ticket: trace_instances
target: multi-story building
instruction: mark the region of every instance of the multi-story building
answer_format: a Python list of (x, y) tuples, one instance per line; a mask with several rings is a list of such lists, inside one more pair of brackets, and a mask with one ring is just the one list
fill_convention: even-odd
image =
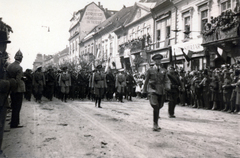
[(82, 39), (96, 26), (98, 25), (109, 17), (115, 13), (115, 11), (107, 10), (109, 9), (104, 9), (102, 5), (101, 6), (99, 2), (98, 6), (96, 3), (92, 2), (84, 7), (84, 8), (78, 11), (73, 13), (73, 16), (70, 21), (71, 23), (71, 25), (69, 31), (70, 35), (69, 42), (69, 53), (71, 61), (76, 60), (78, 60), (79, 54), (80, 56), (80, 51), (79, 44)]
[(156, 2), (136, 2), (133, 7), (131, 15), (129, 17), (125, 23), (119, 27), (114, 30), (118, 37), (119, 51), (121, 62), (125, 69), (133, 71), (144, 72), (146, 71), (147, 59), (146, 51), (148, 51), (151, 47), (151, 43), (153, 36), (153, 19), (151, 14), (151, 10), (156, 4)]
[(57, 52), (58, 61), (57, 66), (59, 69), (59, 66), (64, 64), (72, 62), (71, 61), (71, 59), (69, 55), (70, 50), (69, 47), (67, 47), (61, 51), (58, 53)]
[(202, 26), (203, 40), (202, 46), (204, 46), (206, 58), (208, 62), (208, 66), (213, 68), (216, 67), (220, 68), (222, 64), (234, 64), (240, 62), (240, 25), (239, 27), (240, 21), (240, 4), (239, 0), (214, 0), (210, 1), (204, 1), (198, 5), (198, 8), (204, 6), (210, 15), (207, 16), (206, 24)]
[(35, 61), (33, 63), (33, 71), (35, 71), (38, 66), (42, 66), (43, 64), (43, 58), (42, 54), (37, 54)]
[(45, 55), (44, 53), (43, 58), (43, 65), (42, 63), (43, 70), (48, 70), (46, 69), (50, 66), (53, 66), (54, 64), (54, 60), (53, 55)]
[(81, 39), (80, 46), (81, 54), (86, 57), (94, 57), (94, 66), (98, 65), (96, 64), (101, 64), (106, 67), (110, 67), (114, 68), (114, 66), (112, 65), (116, 65), (116, 68), (122, 68), (119, 57), (118, 52), (118, 39), (117, 35), (113, 32), (114, 29), (122, 25), (127, 19), (131, 14), (130, 14), (132, 11), (132, 7), (123, 7), (122, 9), (98, 25), (82, 40)]

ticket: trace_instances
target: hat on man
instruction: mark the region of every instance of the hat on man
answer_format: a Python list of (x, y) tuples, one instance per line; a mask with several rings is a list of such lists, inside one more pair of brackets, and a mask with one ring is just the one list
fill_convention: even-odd
[(3, 22), (1, 17), (0, 19), (0, 43), (10, 43), (12, 42), (8, 40), (8, 36), (9, 32), (13, 32), (11, 27)]
[(21, 60), (23, 57), (22, 53), (19, 49), (18, 51), (15, 55), (14, 59), (17, 60)]
[(152, 62), (148, 65), (153, 66), (154, 66), (154, 63)]
[(163, 59), (163, 56), (161, 54), (157, 54), (153, 56), (152, 59), (152, 60), (156, 61), (154, 60), (159, 60)]

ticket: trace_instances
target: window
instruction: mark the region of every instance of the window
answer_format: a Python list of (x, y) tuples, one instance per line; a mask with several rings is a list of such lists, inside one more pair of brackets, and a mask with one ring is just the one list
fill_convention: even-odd
[(185, 31), (184, 35), (185, 33), (184, 38), (189, 38), (190, 36), (189, 37), (190, 33), (190, 28), (191, 30), (190, 21), (190, 16), (186, 17), (184, 19), (184, 33)]
[(208, 22), (208, 10), (203, 10), (205, 11), (201, 11), (201, 31), (203, 31), (207, 22)]
[(231, 0), (228, 0), (221, 3), (221, 11), (223, 12), (227, 10), (231, 9)]
[(141, 9), (138, 9), (137, 14), (137, 18), (140, 18), (141, 16)]
[(166, 21), (166, 38), (170, 38), (171, 34), (171, 30), (170, 32), (171, 26), (170, 28), (171, 24), (171, 20), (169, 17)]

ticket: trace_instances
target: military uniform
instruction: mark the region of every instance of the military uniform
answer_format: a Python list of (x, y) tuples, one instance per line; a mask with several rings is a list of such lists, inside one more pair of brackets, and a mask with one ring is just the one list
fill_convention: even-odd
[(159, 66), (161, 64), (159, 63), (163, 57), (161, 54), (156, 54), (158, 55), (154, 55), (152, 58), (156, 63), (156, 65), (152, 68), (147, 70), (145, 82), (143, 88), (143, 93), (147, 93), (148, 91), (149, 97), (149, 102), (153, 109), (153, 130), (155, 131), (159, 131), (158, 121), (159, 117), (159, 111), (163, 106), (165, 100), (166, 90), (170, 90), (170, 81), (168, 77), (167, 76), (167, 71), (166, 69)]
[(106, 95), (107, 100), (113, 99), (113, 94), (115, 91), (115, 77), (111, 71), (110, 69), (109, 71), (106, 75), (107, 88)]
[(97, 71), (93, 73), (92, 82), (92, 84), (91, 85), (94, 90), (95, 100), (95, 106), (98, 106), (98, 108), (102, 108), (101, 105), (101, 100), (104, 94), (104, 89), (107, 88), (106, 77), (106, 75), (102, 72), (101, 71), (102, 66), (100, 65), (98, 65), (96, 70)]
[(9, 32), (13, 32), (11, 27), (3, 22), (0, 17), (0, 157), (4, 157), (5, 156), (2, 150), (1, 145), (2, 147), (4, 129), (7, 110), (8, 104), (8, 97), (11, 89), (9, 88), (13, 87), (13, 83), (11, 83), (8, 79), (7, 81), (6, 65), (8, 57), (8, 55), (6, 51), (7, 45), (7, 44), (11, 42), (8, 39)]
[(47, 73), (45, 77), (46, 77), (46, 87), (47, 85), (46, 92), (46, 96), (51, 102), (54, 94), (55, 75), (53, 71), (53, 68), (51, 67), (49, 67)]
[(16, 80), (16, 84), (17, 84), (16, 88), (13, 90), (12, 91), (10, 95), (11, 101), (12, 114), (11, 119), (11, 123), (10, 127), (12, 128), (15, 128), (19, 126), (20, 122), (20, 112), (22, 105), (23, 98), (23, 94), (25, 91), (25, 84), (23, 80), (22, 79), (23, 75), (23, 71), (21, 66), (20, 65), (21, 62), (23, 57), (21, 52), (20, 50), (16, 53), (15, 57), (15, 61), (7, 67), (7, 76), (9, 79)]
[(32, 80), (33, 76), (32, 75), (32, 71), (29, 69), (28, 68), (24, 74), (24, 79), (26, 90), (26, 92), (24, 94), (25, 99), (29, 101), (31, 101), (32, 87)]
[(171, 87), (168, 93), (169, 98), (168, 109), (169, 117), (171, 118), (175, 118), (175, 117), (174, 113), (177, 102), (179, 95), (179, 90), (181, 87), (181, 85), (180, 80), (173, 67), (170, 67), (169, 72), (168, 71), (167, 75), (170, 80), (170, 84), (171, 82), (170, 87)]
[(118, 94), (118, 98), (120, 102), (123, 102), (123, 95), (125, 92), (126, 82), (126, 78), (125, 74), (123, 74), (124, 69), (121, 69), (119, 74), (116, 75), (116, 79), (115, 84), (116, 90)]
[(45, 76), (43, 72), (41, 71), (41, 67), (38, 67), (36, 71), (34, 72), (33, 77), (33, 83), (34, 95), (37, 102), (41, 103), (41, 100), (43, 93), (44, 88), (46, 84)]
[(67, 102), (67, 98), (70, 91), (71, 81), (71, 76), (67, 71), (67, 67), (63, 67), (63, 72), (60, 74), (59, 79), (59, 84), (61, 88), (61, 96), (62, 94), (61, 99), (61, 100)]
[(126, 98), (131, 101), (132, 100), (133, 92), (133, 87), (136, 86), (136, 82), (133, 76), (131, 75), (133, 74), (128, 73), (126, 77)]

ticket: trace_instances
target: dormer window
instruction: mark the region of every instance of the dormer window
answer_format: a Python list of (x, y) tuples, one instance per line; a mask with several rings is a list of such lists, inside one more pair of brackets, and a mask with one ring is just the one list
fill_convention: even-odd
[(137, 12), (137, 18), (140, 18), (141, 16), (141, 9), (138, 9)]

